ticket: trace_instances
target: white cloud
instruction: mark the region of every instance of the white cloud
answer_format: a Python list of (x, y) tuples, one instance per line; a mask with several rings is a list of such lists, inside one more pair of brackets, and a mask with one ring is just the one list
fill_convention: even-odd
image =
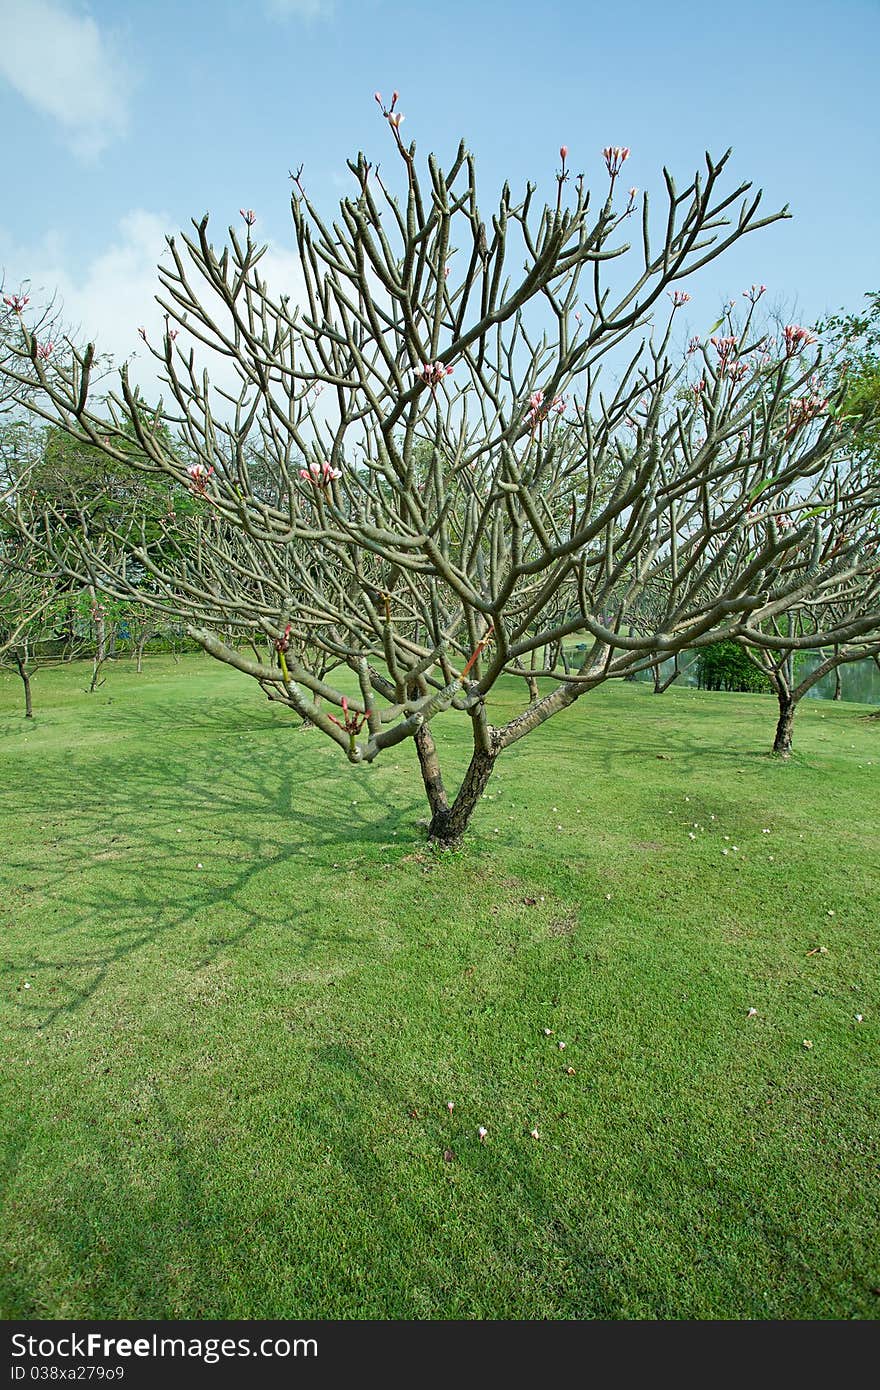
[(283, 19), (294, 17), (310, 20), (331, 17), (335, 7), (335, 0), (266, 0), (266, 8), (270, 18)]
[(4, 35), (0, 51), (0, 73), (32, 107), (58, 122), (75, 154), (86, 160), (94, 159), (115, 139), (125, 134), (128, 124), (128, 99), (133, 76), (113, 41), (101, 31), (92, 17), (75, 12), (54, 0), (0, 0), (0, 21)]
[[(163, 331), (163, 313), (154, 296), (161, 290), (157, 264), (171, 264), (165, 236), (177, 230), (169, 217), (145, 210), (132, 210), (121, 219), (112, 241), (83, 265), (75, 265), (62, 236), (53, 231), (32, 247), (15, 246), (0, 232), (0, 260), (8, 287), (28, 281), (31, 306), (37, 313), (54, 297), (57, 316), (71, 338), (80, 343), (93, 339), (99, 354), (110, 354), (116, 367), (129, 360), (131, 380), (139, 385), (149, 401), (168, 389), (158, 383), (159, 367), (137, 333), (143, 325), (152, 344), (160, 345)], [(270, 296), (277, 301), (282, 293), (289, 294), (292, 306), (304, 301), (302, 271), (294, 251), (271, 243), (259, 266), (260, 278), (266, 281)], [(233, 389), (236, 379), (227, 358), (212, 354), (195, 342), (197, 361), (208, 368), (213, 385)], [(114, 371), (109, 384), (116, 387), (118, 379)], [(200, 276), (193, 274), (192, 283), (198, 285)], [(182, 346), (186, 337), (183, 333), (177, 343)]]

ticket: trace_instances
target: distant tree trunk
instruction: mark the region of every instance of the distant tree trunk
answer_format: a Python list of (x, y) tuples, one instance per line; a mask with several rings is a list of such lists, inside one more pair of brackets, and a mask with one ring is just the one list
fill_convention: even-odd
[(539, 698), (539, 691), (537, 679), (534, 675), (529, 674), (525, 677), (528, 690), (530, 704), (535, 704)]
[(107, 640), (106, 613), (103, 605), (98, 602), (94, 589), (90, 586), (89, 593), (91, 598), (92, 616), (95, 632), (95, 648), (93, 660), (93, 671), (88, 693), (93, 693), (99, 685), (98, 677), (102, 666), (107, 656)]
[(787, 691), (779, 690), (778, 695), (779, 715), (773, 747), (773, 753), (785, 759), (789, 758), (792, 750), (793, 738), (793, 724), (796, 707), (796, 702)]
[[(838, 701), (842, 699), (842, 683), (841, 666), (839, 665), (834, 668), (835, 685), (832, 699)], [(839, 648), (835, 647), (834, 651), (836, 657), (839, 653)]]
[(143, 666), (143, 656), (145, 644), (147, 640), (147, 634), (142, 635), (135, 644), (136, 662), (136, 673), (141, 675)]
[(33, 717), (33, 712), (31, 688), (30, 675), (27, 670), (25, 660), (19, 652), (16, 652), (14, 657), (17, 669), (24, 686), (25, 702), (25, 717), (29, 719)]
[(64, 623), (64, 659), (68, 662), (72, 661), (76, 642), (75, 621), (75, 606), (72, 598), (66, 605)]

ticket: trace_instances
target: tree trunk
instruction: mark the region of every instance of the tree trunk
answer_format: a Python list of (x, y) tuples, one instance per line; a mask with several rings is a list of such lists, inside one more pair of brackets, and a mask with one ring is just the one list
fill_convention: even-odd
[(33, 718), (33, 710), (30, 677), (25, 664), (20, 654), (16, 653), (15, 658), (17, 669), (24, 686), (25, 700), (25, 718)]
[(537, 679), (534, 675), (529, 674), (525, 677), (529, 695), (530, 704), (536, 704), (540, 696)]
[(779, 715), (773, 747), (773, 753), (785, 759), (790, 756), (792, 749), (792, 734), (796, 703), (788, 694), (778, 693)]
[(96, 651), (93, 661), (93, 672), (89, 688), (87, 693), (93, 693), (104, 682), (98, 680), (102, 664), (104, 659), (103, 654), (100, 659)]
[(136, 647), (136, 673), (141, 675), (143, 666), (143, 655), (145, 643), (147, 639), (146, 636), (137, 642)]
[(498, 753), (475, 749), (471, 761), (454, 802), (450, 805), (443, 781), (433, 737), (428, 726), (423, 724), (414, 737), (431, 816), (428, 832), (428, 840), (444, 848), (453, 848), (459, 843), (490, 778)]
[(443, 781), (435, 744), (429, 725), (424, 723), (416, 732), (414, 740), (425, 790), (431, 812), (431, 826), (436, 819), (449, 811), (448, 800)]
[(834, 672), (835, 678), (835, 685), (833, 695), (833, 700), (838, 701), (842, 700), (842, 686), (841, 667), (836, 667)]

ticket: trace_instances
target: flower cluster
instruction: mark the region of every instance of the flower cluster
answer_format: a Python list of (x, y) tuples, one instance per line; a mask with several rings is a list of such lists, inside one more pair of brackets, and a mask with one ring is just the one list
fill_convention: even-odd
[(29, 301), (29, 296), (15, 294), (10, 296), (4, 296), (4, 303), (16, 313), (21, 314)]
[(395, 111), (396, 104), (399, 98), (399, 93), (395, 90), (392, 95), (391, 104), (389, 108), (385, 108), (381, 94), (378, 91), (374, 93), (374, 99), (380, 107), (383, 115), (388, 121), (395, 133), (399, 131), (400, 125), (405, 118), (402, 113)]
[(816, 342), (816, 336), (800, 325), (785, 325), (783, 332), (785, 347), (785, 354), (788, 359), (796, 355), (809, 345)]
[(414, 371), (416, 378), (430, 387), (433, 393), (446, 376), (453, 372), (453, 367), (445, 365), (439, 361), (420, 364)]
[(252, 209), (248, 209), (240, 208), (240, 214), (248, 227), (252, 227), (256, 220), (256, 212)]
[(326, 461), (320, 464), (314, 461), (307, 467), (299, 470), (300, 479), (310, 482), (316, 487), (328, 487), (331, 481), (338, 479), (342, 476), (341, 470), (333, 467)]
[(292, 624), (288, 622), (281, 637), (274, 640), (275, 650), (280, 654), (285, 653), (289, 650)]
[(42, 360), (47, 360), (51, 355), (54, 350), (54, 343), (51, 339), (36, 346), (36, 355)]
[(754, 305), (760, 297), (766, 292), (766, 285), (760, 285), (752, 284), (749, 290), (743, 292), (743, 297), (747, 298)]
[(533, 392), (529, 398), (529, 410), (525, 420), (534, 428), (544, 421), (551, 412), (561, 416), (564, 412), (566, 407), (566, 401), (564, 397), (559, 395), (555, 396), (550, 403), (545, 403), (544, 393), (540, 389)]
[(687, 351), (688, 355), (691, 355), (699, 349), (701, 345), (701, 339), (696, 335), (689, 340)]
[(351, 741), (359, 733), (367, 717), (366, 712), (358, 713), (349, 711), (347, 697), (343, 696), (342, 700), (343, 720), (341, 721), (331, 714), (327, 717), (335, 724), (349, 734)]
[(719, 370), (723, 373), (728, 367), (732, 358), (735, 354), (737, 346), (737, 339), (732, 336), (720, 337), (712, 336), (709, 342), (715, 347), (719, 360)]
[(672, 302), (673, 309), (680, 307), (689, 302), (691, 298), (690, 294), (684, 291), (675, 290), (667, 293)]
[(784, 436), (788, 438), (804, 425), (824, 412), (828, 404), (828, 399), (815, 394), (811, 394), (791, 401), (788, 408), (788, 424)]
[(198, 462), (187, 467), (191, 490), (198, 495), (205, 495), (209, 479), (214, 473), (213, 466), (206, 468), (204, 464)]
[(630, 157), (630, 147), (605, 147), (602, 152), (609, 175), (612, 179), (616, 178), (624, 162)]

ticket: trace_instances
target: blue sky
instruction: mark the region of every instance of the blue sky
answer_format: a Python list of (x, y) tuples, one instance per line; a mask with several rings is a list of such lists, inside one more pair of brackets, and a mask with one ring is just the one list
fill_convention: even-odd
[(731, 178), (763, 186), (768, 209), (790, 203), (795, 219), (751, 236), (689, 285), (693, 326), (705, 329), (720, 300), (759, 280), (805, 323), (838, 306), (858, 307), (866, 290), (879, 288), (880, 200), (875, 162), (880, 140), (876, 77), (880, 46), (879, 0), (745, 0), (720, 6), (669, 0), (664, 4), (562, 0), (540, 6), (513, 0), (434, 0), (426, 5), (378, 0), (187, 0), (92, 0), (0, 0), (0, 115), (6, 148), (6, 196), (0, 218), (0, 262), (9, 285), (31, 275), (36, 291), (61, 293), (67, 317), (118, 355), (136, 346), (136, 327), (146, 321), (163, 235), (210, 209), (218, 236), (244, 205), (259, 212), (258, 232), (272, 242), (276, 275), (292, 274), (288, 170), (303, 161), (309, 192), (328, 212), (346, 185), (345, 158), (363, 147), (371, 158), (391, 162), (391, 143), (371, 93), (400, 90), (405, 136), (448, 159), (462, 136), (476, 156), (484, 207), (490, 206), (504, 177), (517, 189), (530, 178), (551, 198), (560, 143), (604, 194), (603, 145), (630, 145), (627, 181), (653, 190), (665, 161), (684, 184), (707, 148), (717, 154), (734, 145)]

